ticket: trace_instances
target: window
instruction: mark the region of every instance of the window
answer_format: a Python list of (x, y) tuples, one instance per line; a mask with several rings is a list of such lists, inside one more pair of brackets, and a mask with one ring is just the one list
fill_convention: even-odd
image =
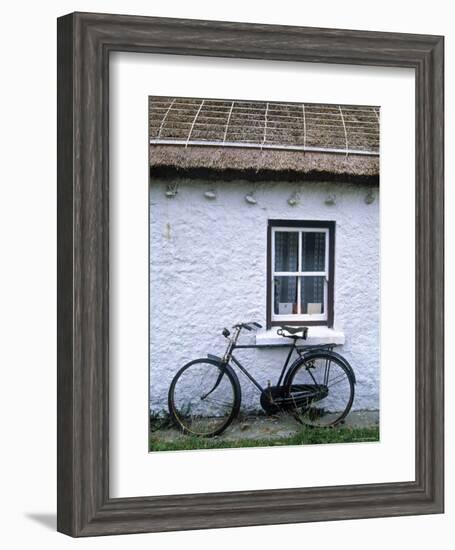
[(334, 243), (335, 231), (335, 222), (274, 220), (269, 220), (268, 226), (267, 321), (268, 326), (284, 324), (313, 324), (333, 326)]

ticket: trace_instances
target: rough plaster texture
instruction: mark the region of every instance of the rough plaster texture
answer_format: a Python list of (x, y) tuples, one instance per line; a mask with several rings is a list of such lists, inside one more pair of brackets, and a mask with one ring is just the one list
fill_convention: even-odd
[[(150, 408), (156, 412), (167, 410), (167, 394), (170, 383), (177, 370), (187, 362), (210, 353), (222, 356), (227, 343), (220, 333), (223, 327), (230, 327), (237, 322), (254, 320), (266, 325), (266, 248), (268, 219), (331, 220), (336, 222), (334, 327), (344, 332), (345, 344), (336, 348), (353, 366), (357, 378), (356, 393), (353, 410), (379, 409), (379, 204), (378, 189), (374, 187), (375, 201), (367, 205), (365, 198), (372, 188), (357, 184), (309, 182), (301, 183), (264, 183), (255, 189), (256, 205), (247, 204), (244, 197), (252, 188), (252, 184), (242, 181), (216, 184), (217, 199), (204, 198), (204, 192), (214, 187), (209, 183), (179, 180), (178, 194), (172, 199), (165, 196), (167, 184), (153, 179), (150, 189)], [(237, 350), (237, 356), (264, 387), (270, 379), (275, 384), (286, 353), (284, 349)], [(259, 392), (242, 374), (238, 373), (242, 388), (242, 408), (247, 409), (259, 408)], [(298, 206), (290, 207), (286, 201), (294, 191), (300, 192), (301, 202)], [(255, 336), (246, 332), (241, 343), (255, 343)], [(335, 204), (327, 205), (324, 198), (335, 194)]]

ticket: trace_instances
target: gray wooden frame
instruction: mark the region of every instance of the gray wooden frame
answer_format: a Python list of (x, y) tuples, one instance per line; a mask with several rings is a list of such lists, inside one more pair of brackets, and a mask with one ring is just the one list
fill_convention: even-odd
[[(434, 36), (235, 23), (76, 13), (58, 19), (58, 531), (75, 536), (209, 528), (434, 513), (443, 512), (443, 117), (443, 37)], [(369, 65), (414, 68), (416, 80), (416, 428), (416, 481), (361, 485), (128, 498), (109, 498), (109, 404), (108, 400), (109, 360), (109, 297), (108, 260), (109, 256), (108, 89), (109, 54), (113, 51), (126, 51), (223, 57)]]

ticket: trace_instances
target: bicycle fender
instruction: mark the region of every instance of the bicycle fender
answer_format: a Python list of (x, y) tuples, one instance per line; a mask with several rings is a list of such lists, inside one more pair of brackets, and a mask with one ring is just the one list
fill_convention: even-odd
[(207, 353), (207, 358), (220, 363), (222, 362), (222, 358), (212, 354)]
[[(304, 360), (311, 359), (320, 355), (317, 350), (311, 350), (295, 360), (290, 367), (283, 383), (283, 384), (287, 385), (292, 374), (295, 369)], [(356, 383), (356, 379), (355, 374), (353, 369), (346, 359), (338, 353), (331, 351), (324, 350), (324, 354), (325, 354), (334, 358), (341, 362), (346, 368), (355, 385)]]
[(232, 375), (237, 381), (240, 384), (236, 373), (229, 363), (224, 363), (222, 359), (222, 358), (219, 357), (212, 354), (207, 354), (207, 358), (208, 358), (210, 362), (216, 363), (224, 370), (229, 371)]

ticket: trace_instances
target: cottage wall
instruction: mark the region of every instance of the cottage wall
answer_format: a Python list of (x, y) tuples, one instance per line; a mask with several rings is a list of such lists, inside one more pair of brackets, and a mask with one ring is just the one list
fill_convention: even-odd
[[(222, 356), (227, 343), (220, 333), (223, 327), (230, 327), (237, 322), (254, 320), (266, 325), (266, 248), (268, 219), (331, 220), (336, 222), (334, 326), (345, 333), (345, 344), (337, 348), (349, 360), (355, 371), (357, 379), (356, 394), (353, 410), (379, 408), (379, 211), (378, 188), (359, 184), (321, 182), (287, 183), (264, 182), (255, 189), (256, 205), (248, 204), (244, 197), (255, 187), (247, 181), (220, 182), (214, 187), (208, 182), (179, 180), (178, 194), (173, 198), (166, 198), (165, 193), (168, 183), (153, 180), (150, 189), (150, 383), (151, 409), (155, 412), (167, 410), (167, 393), (172, 378), (178, 369), (191, 359), (206, 356), (207, 352)], [(265, 348), (256, 350), (238, 350), (237, 355), (261, 384), (276, 383), (286, 350)], [(240, 373), (242, 392), (242, 406), (247, 409), (259, 408), (258, 390)], [(300, 204), (292, 207), (286, 201), (295, 190), (300, 193)], [(255, 335), (245, 333), (242, 343), (254, 343)], [(203, 192), (214, 189), (217, 194), (216, 199), (207, 199)], [(376, 199), (368, 205), (364, 199), (372, 190)], [(326, 204), (327, 195), (335, 195), (335, 204)]]

